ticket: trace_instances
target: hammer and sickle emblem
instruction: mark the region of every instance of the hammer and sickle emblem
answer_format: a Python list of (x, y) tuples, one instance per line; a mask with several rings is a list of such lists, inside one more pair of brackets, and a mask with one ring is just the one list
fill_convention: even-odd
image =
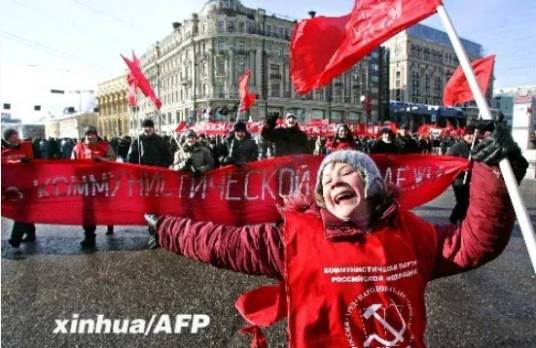
[(396, 310), (402, 323), (402, 328), (399, 330), (397, 330), (382, 317), (377, 311), (383, 306), (380, 304), (371, 304), (365, 311), (363, 315), (364, 319), (368, 319), (372, 317), (385, 327), (385, 329), (391, 333), (394, 337), (394, 339), (389, 341), (381, 337), (376, 334), (372, 334), (368, 336), (363, 345), (365, 347), (369, 347), (374, 340), (386, 347), (392, 347), (404, 341), (403, 335), (406, 329), (406, 324), (401, 314), (396, 306), (395, 307)]

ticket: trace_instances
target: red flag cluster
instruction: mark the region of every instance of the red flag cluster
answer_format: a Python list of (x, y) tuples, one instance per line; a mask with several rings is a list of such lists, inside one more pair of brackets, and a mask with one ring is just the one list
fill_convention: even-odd
[(240, 103), (240, 107), (239, 111), (244, 111), (249, 110), (256, 100), (256, 94), (249, 93), (249, 80), (251, 75), (251, 71), (247, 70), (239, 79), (239, 89)]
[(162, 104), (160, 100), (156, 95), (154, 91), (146, 77), (142, 71), (139, 59), (135, 55), (133, 51), (132, 56), (132, 61), (122, 55), (121, 56), (127, 65), (130, 71), (130, 73), (127, 78), (129, 86), (129, 90), (128, 99), (129, 105), (133, 106), (137, 106), (136, 95), (136, 89), (139, 88), (145, 96), (149, 98), (152, 102), (156, 109), (160, 109)]
[(322, 16), (301, 21), (295, 29), (291, 43), (291, 75), (296, 91), (301, 94), (307, 93), (314, 89), (327, 85), (331, 80), (347, 70), (367, 54), (386, 40), (406, 28), (433, 14), (441, 3), (441, 0), (356, 0), (354, 7), (349, 14), (339, 17), (328, 17)]
[[(443, 104), (449, 106), (460, 104), (474, 100), (474, 97), (462, 68), (459, 66), (446, 84), (443, 96)], [(473, 70), (479, 86), (483, 94), (486, 94), (493, 71), (495, 60), (495, 55), (491, 55), (474, 61), (471, 64)]]

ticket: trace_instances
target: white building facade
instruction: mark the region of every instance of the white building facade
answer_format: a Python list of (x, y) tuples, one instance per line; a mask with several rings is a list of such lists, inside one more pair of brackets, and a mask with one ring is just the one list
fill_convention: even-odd
[[(206, 2), (199, 13), (182, 22), (173, 23), (173, 32), (154, 45), (141, 58), (143, 69), (163, 104), (158, 118), (152, 105), (147, 99), (141, 98), (140, 113), (142, 117), (151, 115), (164, 133), (171, 133), (180, 121), (194, 122), (209, 118), (217, 120), (235, 120), (238, 103), (238, 79), (247, 69), (251, 70), (250, 90), (258, 95), (258, 101), (249, 113), (240, 115), (241, 119), (263, 120), (267, 115), (277, 114), (281, 116), (293, 111), (301, 122), (310, 119), (328, 119), (332, 122), (341, 122), (376, 121), (379, 113), (379, 93), (381, 48), (377, 49), (347, 72), (333, 81), (331, 85), (304, 96), (298, 95), (293, 89), (290, 78), (289, 45), (295, 21), (266, 13), (263, 9), (251, 9), (244, 6), (237, 0), (212, 0)], [(369, 115), (363, 109), (363, 97), (372, 98), (372, 110)], [(136, 117), (130, 117), (130, 133), (136, 133)]]

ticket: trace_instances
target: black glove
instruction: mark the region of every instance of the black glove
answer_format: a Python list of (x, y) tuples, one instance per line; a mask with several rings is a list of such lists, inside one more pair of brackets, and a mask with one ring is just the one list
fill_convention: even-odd
[(495, 122), (494, 123), (493, 131), (490, 138), (483, 141), (476, 145), (472, 152), (472, 159), (475, 161), (483, 162), (489, 165), (497, 165), (503, 158), (508, 158), (511, 164), (514, 173), (519, 183), (524, 176), (528, 167), (528, 163), (521, 153), (520, 149), (513, 139), (510, 131), (503, 123)]
[(199, 170), (195, 168), (192, 166), (191, 168), (193, 177), (196, 178), (201, 177), (203, 173)]
[(20, 163), (24, 163), (25, 164), (30, 163), (31, 159), (27, 157), (23, 157), (20, 159)]

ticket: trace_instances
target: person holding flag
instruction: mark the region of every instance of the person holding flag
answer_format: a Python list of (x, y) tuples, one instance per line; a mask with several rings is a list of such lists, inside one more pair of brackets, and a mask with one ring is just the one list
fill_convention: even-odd
[(307, 135), (299, 127), (295, 113), (290, 112), (286, 114), (285, 127), (276, 127), (277, 120), (279, 116), (275, 114), (267, 118), (261, 132), (261, 137), (265, 140), (274, 143), (275, 147), (275, 156), (283, 156), (297, 154), (308, 154), (312, 153), (308, 141)]

